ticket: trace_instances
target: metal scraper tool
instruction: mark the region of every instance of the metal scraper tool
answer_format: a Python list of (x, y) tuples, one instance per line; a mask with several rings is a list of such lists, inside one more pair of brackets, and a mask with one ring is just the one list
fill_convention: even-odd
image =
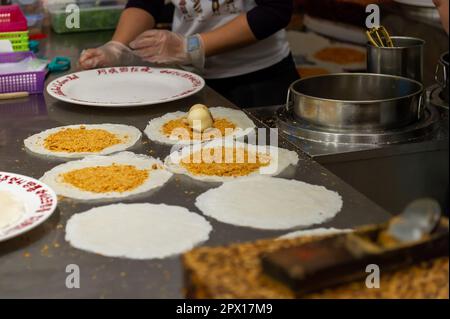
[(261, 260), (264, 273), (288, 285), (299, 295), (308, 292), (325, 288), (366, 277), (365, 267), (370, 264), (378, 265), (383, 271), (403, 267), (443, 256), (448, 256), (449, 248), (449, 226), (448, 219), (441, 216), (441, 208), (435, 200), (425, 198), (414, 201), (407, 206), (401, 214), (393, 218), (385, 224), (364, 226), (356, 229), (352, 232), (324, 237), (291, 247), (282, 249), (262, 255)]
[(407, 206), (402, 213), (391, 220), (388, 227), (387, 232), (398, 241), (405, 243), (419, 240), (433, 231), (440, 220), (441, 214), (441, 207), (435, 200), (427, 198), (423, 198), (414, 201)]

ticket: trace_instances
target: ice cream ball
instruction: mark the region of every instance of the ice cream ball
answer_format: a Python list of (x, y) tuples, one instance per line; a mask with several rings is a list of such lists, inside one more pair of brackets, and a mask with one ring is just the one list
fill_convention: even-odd
[(195, 104), (197, 105), (192, 106), (189, 111), (187, 117), (187, 121), (189, 125), (193, 130), (197, 131), (202, 132), (209, 128), (213, 127), (213, 119), (211, 114), (208, 108), (204, 105), (200, 104)]

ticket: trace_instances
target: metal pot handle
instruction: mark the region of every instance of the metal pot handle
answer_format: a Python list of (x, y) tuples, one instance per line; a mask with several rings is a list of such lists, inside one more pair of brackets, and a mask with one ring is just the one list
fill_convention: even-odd
[(291, 90), (289, 87), (287, 95), (287, 99), (285, 109), (286, 107), (286, 112), (289, 113), (290, 111), (290, 107), (292, 106), (293, 102), (291, 99)]
[(423, 93), (419, 96), (418, 111), (418, 120), (420, 120), (424, 111), (425, 107), (425, 101), (424, 103), (425, 98), (424, 97), (424, 93)]
[[(438, 63), (436, 67), (435, 75), (435, 79), (436, 81), (442, 88), (446, 86), (446, 83), (448, 76), (445, 66), (442, 61), (438, 61)], [(442, 72), (443, 76), (442, 82), (439, 76)], [(441, 69), (442, 67), (442, 71), (441, 73)]]

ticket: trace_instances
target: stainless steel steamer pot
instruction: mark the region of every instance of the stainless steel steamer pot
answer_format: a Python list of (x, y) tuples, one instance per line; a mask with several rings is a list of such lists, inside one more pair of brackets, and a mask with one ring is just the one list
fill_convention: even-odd
[(423, 83), (423, 71), (424, 49), (425, 41), (419, 38), (407, 37), (395, 37), (391, 37), (394, 47), (376, 47), (369, 43), (367, 46), (367, 70), (369, 73), (384, 74), (406, 77)]
[(390, 129), (405, 126), (418, 120), (422, 113), (422, 97), (423, 87), (421, 83), (410, 79), (396, 76), (364, 73), (342, 73), (338, 74), (321, 75), (298, 80), (291, 85), (288, 94), (286, 107), (288, 112), (292, 112), (299, 118), (313, 125), (333, 130), (375, 130)]

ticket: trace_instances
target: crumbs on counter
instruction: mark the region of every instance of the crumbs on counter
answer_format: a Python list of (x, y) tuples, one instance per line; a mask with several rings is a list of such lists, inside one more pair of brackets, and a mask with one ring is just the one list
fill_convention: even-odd
[(50, 257), (51, 255), (49, 250), (49, 246), (47, 244), (43, 246), (40, 251), (41, 255), (44, 256)]

